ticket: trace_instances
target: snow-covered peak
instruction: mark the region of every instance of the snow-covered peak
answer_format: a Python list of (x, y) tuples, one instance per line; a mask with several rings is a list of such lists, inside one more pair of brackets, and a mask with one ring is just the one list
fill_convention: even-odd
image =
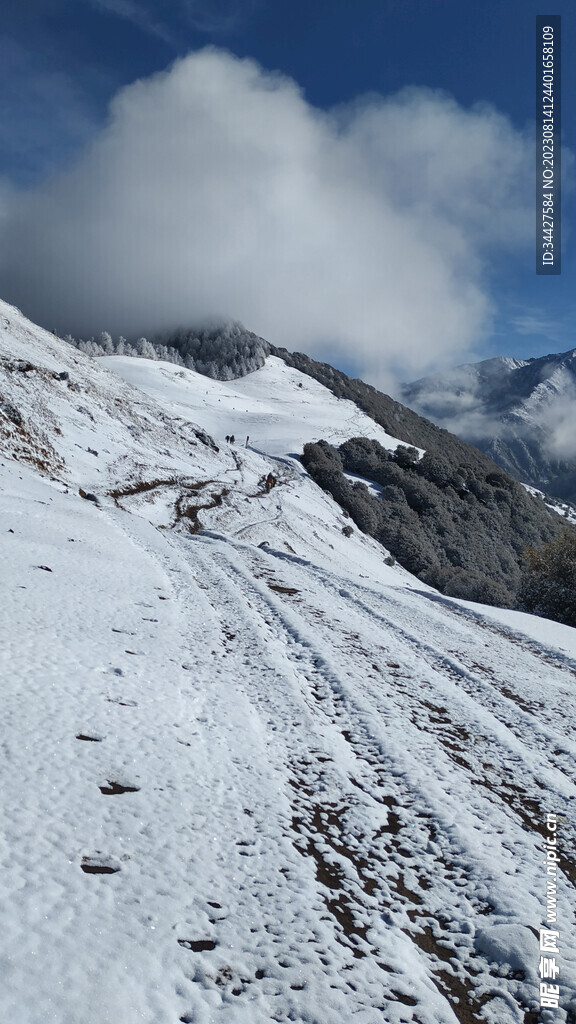
[(454, 368), (404, 386), (402, 390), (403, 400), (414, 409), (464, 439), (473, 443), (518, 479), (558, 497), (576, 501), (576, 435), (574, 429), (576, 402), (576, 364), (575, 349), (567, 352), (526, 360), (502, 357)]

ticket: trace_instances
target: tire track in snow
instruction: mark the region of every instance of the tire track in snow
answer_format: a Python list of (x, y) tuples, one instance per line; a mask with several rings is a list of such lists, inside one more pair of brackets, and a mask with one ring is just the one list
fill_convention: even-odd
[[(556, 706), (551, 708), (545, 699), (526, 701), (526, 698), (510, 689), (509, 677), (504, 676), (493, 649), (488, 652), (477, 646), (476, 636), (471, 638), (475, 648), (462, 652), (462, 640), (450, 622), (437, 621), (433, 640), (428, 633), (431, 629), (417, 612), (416, 621), (410, 621), (405, 603), (396, 602), (393, 597), (387, 603), (387, 617), (363, 605), (369, 621), (389, 630), (401, 639), (400, 654), (406, 645), (441, 677), (452, 679), (465, 694), (457, 693), (458, 715), (452, 702), (448, 699), (449, 709), (443, 706), (450, 696), (442, 686), (436, 688), (434, 705), (422, 698), (412, 685), (402, 686), (401, 676), (396, 677), (398, 686), (410, 700), (420, 705), (420, 719), (427, 729), (433, 725), (427, 710), (436, 714), (436, 723), (444, 727), (434, 731), (447, 750), (453, 749), (452, 758), (476, 777), (476, 784), (482, 784), (498, 795), (520, 816), (525, 828), (534, 830), (546, 838), (543, 789), (548, 792), (549, 805), (564, 811), (570, 820), (570, 801), (576, 799), (575, 744), (566, 738), (565, 731), (572, 731), (564, 716), (565, 701), (570, 701), (570, 689), (566, 682), (566, 670), (555, 663), (547, 672), (561, 688)], [(469, 765), (463, 756), (465, 748), (468, 758), (475, 748), (467, 745), (467, 740), (478, 741), (485, 710), (496, 721), (488, 756), (495, 764), (481, 763), (476, 756)], [(534, 652), (530, 646), (524, 653), (527, 680), (539, 670), (539, 689), (542, 694), (541, 668), (534, 664)], [(517, 676), (521, 664), (515, 652), (512, 666), (509, 652), (500, 639), (498, 657), (506, 656), (512, 677)], [(572, 854), (566, 854), (564, 868), (572, 883), (576, 885), (576, 866), (572, 833)], [(495, 767), (500, 775), (526, 779), (531, 776), (530, 787), (503, 782), (493, 775)], [(458, 648), (447, 648), (454, 657), (447, 656), (444, 648), (437, 647), (438, 627), (442, 627), (448, 644), (460, 643)], [(554, 720), (563, 724), (561, 737), (543, 722)], [(478, 662), (479, 658), (496, 664), (497, 668)], [(506, 759), (515, 763), (513, 772), (505, 765)], [(483, 771), (492, 772), (492, 778), (482, 779)], [(471, 735), (469, 728), (472, 724), (476, 726)], [(530, 758), (537, 762), (535, 770)]]
[[(306, 1020), (311, 1002), (319, 1014), (328, 1006), (334, 1019), (345, 1019), (352, 1011), (368, 1024), (377, 1024), (379, 1017), (360, 993), (365, 989), (361, 979), (354, 990), (341, 974), (346, 966), (322, 922), (322, 900), (310, 904), (310, 890), (302, 886), (300, 856), (289, 833), (290, 818), (288, 802), (285, 814), (270, 802), (270, 792), (278, 790), (281, 779), (270, 785), (270, 776), (276, 767), (271, 741), (266, 755), (263, 750), (257, 766), (246, 762), (258, 757), (253, 736), (226, 717), (226, 694), (222, 686), (235, 677), (238, 690), (250, 659), (252, 669), (260, 660), (260, 646), (252, 642), (253, 629), (248, 628), (238, 657), (231, 646), (238, 604), (235, 592), (228, 593), (225, 577), (202, 566), (202, 559), (178, 560), (192, 548), (188, 542), (168, 547), (162, 541), (157, 550), (147, 544), (147, 553), (173, 574), (173, 597), (177, 597), (180, 610), (185, 612), (198, 598), (197, 586), (209, 621), (197, 651), (197, 668), (203, 670), (220, 643), (212, 627), (216, 624), (224, 628), (220, 662), (212, 660), (212, 676), (198, 721), (210, 742), (230, 746), (230, 777), (225, 781), (221, 772), (210, 779), (210, 757), (197, 785), (201, 791), (211, 784), (211, 814), (202, 801), (206, 838), (199, 836), (195, 860), (215, 861), (214, 870), (205, 870), (201, 895), (193, 905), (184, 905), (175, 931), (186, 980), (181, 986), (182, 998), (188, 1000), (181, 1021), (202, 1019), (202, 998), (193, 994), (202, 991), (212, 1002), (220, 997), (223, 1020), (228, 1020), (232, 1001), (236, 1020), (252, 1020), (252, 1002), (263, 1003), (264, 1020), (287, 1020), (281, 1007), (300, 1007), (297, 1019)], [(219, 880), (224, 861), (237, 882), (234, 900), (221, 893)], [(270, 857), (270, 820), (276, 820), (284, 866), (279, 877), (277, 868), (278, 850)], [(278, 684), (279, 673), (274, 666), (268, 671), (270, 688)], [(243, 963), (242, 949), (257, 966), (255, 972)], [(131, 539), (142, 546), (141, 531), (131, 531)], [(294, 715), (302, 718), (300, 702), (294, 702)], [(309, 974), (313, 982), (302, 984), (302, 971)], [(268, 776), (263, 787), (258, 775)], [(377, 978), (370, 977), (370, 985), (373, 989)], [(270, 739), (279, 742), (276, 732)], [(271, 960), (270, 948), (277, 954)], [(248, 627), (254, 626), (248, 615)]]
[[(386, 729), (374, 729), (375, 717), (388, 711), (383, 705), (382, 680), (363, 673), (364, 652), (334, 645), (344, 623), (334, 623), (334, 593), (329, 601), (324, 587), (310, 587), (310, 577), (280, 579), (270, 573), (268, 556), (239, 549), (201, 537), (178, 543), (205, 597), (207, 607), (230, 635), (221, 639), (223, 657), (236, 666), (239, 683), (264, 712), (269, 709), (269, 728), (276, 747), (285, 743), (292, 793), (292, 818), (283, 825), (283, 837), (314, 867), (320, 903), (333, 921), (328, 963), (321, 966), (327, 980), (339, 974), (351, 980), (358, 973), (357, 963), (370, 963), (373, 991), (379, 991), (383, 1009), (408, 997), (403, 978), (381, 979), (391, 964), (390, 935), (403, 928), (423, 951), (442, 991), (462, 1021), (463, 994), (458, 984), (474, 992), (472, 951), (453, 935), (454, 916), (470, 920), (490, 910), (488, 894), (476, 884), (485, 872), (475, 864), (471, 845), (453, 825), (453, 810), (444, 816), (432, 813), (425, 796), (431, 789), (417, 763), (421, 751), (434, 752), (435, 737), (425, 736), (416, 728), (405, 737), (417, 747), (413, 753), (386, 749)], [(292, 858), (287, 855), (285, 892), (272, 898), (276, 883), (267, 878), (268, 897), (243, 895), (236, 908), (237, 917), (259, 921), (259, 932), (273, 928), (273, 920), (286, 920), (287, 905), (294, 897), (290, 872), (295, 870)], [(385, 697), (395, 702), (387, 721), (396, 733), (402, 718), (408, 726), (404, 694), (393, 693), (404, 681), (392, 670)], [(437, 945), (440, 934), (463, 963), (459, 978), (441, 975), (440, 960), (448, 955), (446, 945)], [(268, 590), (272, 581), (294, 585), (300, 593), (290, 598), (291, 605), (309, 598), (304, 589), (311, 590), (310, 605), (287, 608), (285, 599)], [(406, 661), (407, 637), (401, 636), (387, 653), (404, 661), (412, 674), (419, 663), (412, 649)], [(344, 1014), (350, 1013), (352, 999), (369, 1014), (375, 1003), (352, 995), (352, 989), (337, 985), (339, 996), (346, 1000)], [(486, 802), (470, 791), (464, 800), (478, 821)], [(375, 633), (373, 608), (362, 611), (363, 633)], [(360, 614), (344, 593), (336, 595), (348, 618)], [(305, 911), (306, 922), (323, 919), (319, 905)], [(311, 943), (311, 965), (321, 963), (320, 943)], [(302, 736), (318, 738), (313, 749), (303, 751)], [(288, 931), (300, 936), (301, 923), (292, 917)], [(339, 739), (337, 764), (326, 759)], [(279, 956), (294, 957), (278, 937)], [(288, 737), (278, 736), (287, 717), (291, 725)], [(432, 1021), (450, 1019), (447, 1005)], [(451, 909), (439, 921), (437, 903)], [(290, 998), (287, 988), (273, 975), (284, 998)], [(186, 597), (190, 582), (176, 575)], [(439, 790), (450, 777), (443, 766)], [(325, 654), (329, 642), (339, 661)], [(304, 617), (318, 612), (312, 623)], [(243, 841), (258, 844), (258, 836)], [(263, 579), (254, 579), (254, 567)], [(363, 674), (362, 687), (354, 685)]]
[[(376, 794), (385, 784), (375, 748), (373, 761), (352, 748), (349, 730), (342, 726), (352, 724), (347, 714), (337, 723), (315, 708), (316, 701), (306, 700), (306, 690), (319, 672), (317, 652), (282, 621), (274, 621), (278, 612), (274, 598), (270, 603), (258, 585), (245, 589), (242, 576), (212, 544), (199, 576), (206, 585), (209, 578), (217, 605), (230, 608), (239, 620), (245, 607), (252, 609), (247, 621), (251, 635), (254, 629), (254, 612), (260, 612), (268, 629), (272, 622), (289, 657), (279, 664), (276, 646), (272, 658), (277, 673), (273, 684), (289, 679), (304, 688), (306, 706), (317, 722), (318, 741), (316, 750), (302, 749), (302, 738), (286, 736), (287, 762), (291, 766), (293, 797), (292, 838), (295, 848), (307, 853), (316, 866), (317, 881), (326, 906), (335, 922), (334, 937), (348, 957), (343, 969), (352, 971), (357, 961), (364, 958), (386, 976), (392, 972), (386, 962), (390, 955), (391, 918), (382, 919), (382, 906), (388, 904), (399, 913), (406, 897), (418, 902), (421, 898), (409, 889), (398, 866), (388, 858), (401, 841), (395, 838), (400, 830), (398, 814), (389, 809), (400, 805), (394, 796)], [(293, 718), (294, 712), (302, 719), (300, 695), (284, 688), (280, 694), (275, 693), (277, 722)], [(405, 983), (400, 978), (394, 979), (395, 990), (378, 978), (382, 1011), (396, 1002), (406, 1005)], [(347, 774), (337, 765), (328, 767), (327, 749), (334, 750), (334, 736), (327, 744), (323, 739), (327, 724), (336, 725), (343, 761), (350, 768)], [(253, 635), (246, 639), (244, 629), (240, 627), (231, 639), (244, 653), (255, 650)], [(338, 794), (338, 799), (327, 804), (318, 793), (328, 789)], [(422, 812), (422, 845), (429, 843), (430, 833), (426, 828), (426, 814)], [(366, 877), (366, 865), (377, 865), (376, 878)], [(451, 1019), (447, 1004), (440, 1018), (434, 1015), (430, 1020)], [(372, 886), (383, 889), (380, 900), (374, 899)], [(204, 552), (194, 560), (198, 572)], [(328, 815), (327, 827), (320, 829), (324, 815)], [(306, 738), (314, 731), (310, 727), (302, 732)], [(366, 841), (366, 832), (373, 836), (373, 842)], [(393, 937), (398, 942), (397, 925)], [(434, 865), (437, 873), (442, 861)], [(255, 646), (262, 658), (262, 648)], [(351, 846), (343, 842), (344, 835)]]
[[(386, 599), (386, 615), (366, 604), (367, 589), (359, 585), (343, 588), (340, 581), (328, 583), (333, 595), (351, 599), (365, 625), (364, 642), (368, 647), (375, 629), (385, 633), (391, 654), (397, 656), (407, 669), (414, 669), (406, 661), (406, 649), (431, 669), (440, 680), (441, 686), (431, 677), (434, 687), (429, 694), (435, 703), (423, 698), (415, 685), (403, 684), (401, 673), (396, 675), (396, 687), (412, 704), (412, 722), (436, 735), (454, 762), (468, 772), (475, 785), (481, 785), (505, 802), (519, 817), (524, 827), (546, 837), (545, 812), (552, 806), (565, 813), (568, 821), (572, 819), (570, 801), (576, 800), (576, 745), (543, 724), (549, 720), (564, 721), (565, 701), (571, 703), (571, 686), (566, 677), (573, 672), (571, 659), (550, 659), (548, 651), (529, 641), (522, 648), (526, 678), (537, 676), (540, 700), (530, 699), (509, 689), (519, 670), (518, 652), (510, 649), (506, 631), (497, 638), (497, 652), (481, 647), (473, 629), (465, 622), (467, 636), (463, 638), (461, 625), (435, 609), (429, 623), (417, 606), (414, 619), (409, 613), (410, 598), (400, 601), (391, 593)], [(559, 699), (551, 706), (541, 698), (542, 670), (536, 659), (541, 655), (548, 664), (547, 671), (559, 691)], [(572, 885), (576, 884), (576, 835), (569, 824), (570, 836), (565, 833), (564, 841), (570, 840), (562, 866)], [(472, 743), (489, 739), (484, 735), (486, 710), (494, 721), (493, 734), (484, 763), (475, 753)], [(447, 694), (443, 681), (448, 678), (455, 682), (457, 689)], [(446, 636), (446, 648), (437, 646), (439, 631)], [(502, 676), (501, 660), (506, 663), (511, 676)], [(526, 749), (538, 763), (536, 771), (526, 756)], [(531, 782), (517, 785), (518, 775)], [(548, 804), (544, 807), (543, 790), (548, 792)], [(463, 640), (470, 646), (469, 651), (461, 651)], [(497, 667), (487, 666), (476, 659), (495, 663)], [(360, 591), (361, 596), (351, 596), (350, 590)], [(513, 636), (514, 646), (520, 645), (518, 636)]]
[[(261, 614), (268, 626), (273, 623), (275, 629), (284, 635), (285, 647), (291, 657), (296, 656), (301, 677), (308, 685), (308, 693), (314, 688), (318, 689), (318, 674), (322, 678), (328, 694), (332, 693), (332, 708), (327, 717), (332, 725), (336, 725), (354, 752), (357, 762), (361, 762), (364, 774), (385, 768), (391, 769), (390, 758), (384, 755), (384, 746), (379, 737), (375, 738), (366, 724), (366, 707), (353, 707), (348, 686), (325, 664), (325, 660), (312, 641), (307, 628), (297, 624), (293, 613), (287, 614), (280, 601), (264, 590), (265, 586), (252, 578), (250, 572), (239, 565), (237, 557), (232, 557), (217, 544), (212, 546), (212, 557), (228, 581), (232, 581), (237, 592), (234, 601), (236, 609), (240, 606), (239, 595)], [(462, 834), (457, 837), (451, 834), (449, 823), (441, 820), (435, 815), (434, 827), (444, 832), (442, 837), (444, 848), (448, 847), (461, 866), (474, 861), (474, 849), (470, 843), (461, 844)], [(299, 786), (308, 799), (307, 820), (310, 821), (310, 797), (315, 791), (313, 780), (314, 770), (308, 763), (303, 775), (300, 767)], [(398, 884), (404, 900), (416, 904), (422, 897), (410, 890), (400, 878)], [(430, 844), (430, 830), (420, 844), (416, 861), (421, 864), (431, 859), (425, 856), (426, 844)], [(447, 884), (451, 896), (446, 905), (457, 905), (459, 894), (453, 885)], [(368, 849), (366, 858), (362, 857), (362, 863), (377, 863), (379, 858), (375, 851)], [(415, 793), (404, 793), (405, 805), (415, 804)], [(356, 910), (364, 904), (357, 890), (353, 899)], [(344, 714), (348, 715), (351, 728), (343, 730), (341, 726)], [(476, 908), (471, 901), (467, 909), (468, 916), (478, 909), (479, 902), (476, 898)], [(340, 906), (340, 925), (344, 923), (347, 909)], [(312, 855), (311, 838), (301, 831), (308, 845), (308, 852)], [(433, 948), (431, 933), (425, 933), (430, 952)], [(300, 831), (304, 820), (295, 816), (296, 826)], [(374, 784), (373, 777), (367, 791), (373, 798)], [(420, 796), (425, 797), (427, 787), (419, 784)], [(438, 889), (438, 862), (435, 867), (435, 888)], [(442, 866), (447, 857), (443, 852), (437, 859)], [(473, 806), (479, 803), (472, 794), (468, 804)], [(355, 937), (358, 942), (362, 937), (362, 930), (356, 930)], [(318, 806), (312, 812), (318, 826)], [(420, 810), (421, 818), (429, 817), (425, 810)], [(491, 814), (495, 813), (493, 797), (491, 803)], [(357, 878), (361, 878), (361, 870), (356, 869)], [(411, 781), (413, 786), (414, 773), (412, 764)], [(366, 792), (366, 787), (360, 783), (358, 787)], [(449, 863), (449, 869), (454, 869), (454, 863)], [(303, 665), (307, 660), (307, 672)], [(319, 695), (312, 693), (316, 701)], [(334, 805), (331, 812), (336, 815)], [(412, 910), (418, 916), (421, 912)]]
[[(393, 655), (395, 648), (391, 638), (400, 638), (401, 643), (396, 652), (401, 658), (407, 648), (442, 677), (455, 680), (471, 699), (467, 711), (475, 704), (486, 710), (517, 738), (516, 755), (528, 745), (533, 752), (545, 750), (549, 760), (571, 783), (575, 781), (574, 764), (576, 745), (564, 742), (565, 749), (558, 749), (558, 734), (547, 726), (551, 719), (561, 720), (566, 702), (571, 700), (571, 681), (567, 683), (566, 670), (571, 668), (555, 662), (551, 665), (559, 693), (557, 703), (551, 705), (542, 700), (540, 684), (537, 698), (533, 692), (531, 699), (510, 689), (510, 676), (503, 678), (500, 663), (495, 670), (477, 659), (496, 661), (492, 650), (487, 657), (486, 649), (480, 646), (474, 629), (465, 624), (468, 631), (467, 641), (476, 647), (468, 652), (462, 650), (462, 628), (454, 628), (450, 617), (436, 612), (431, 614), (432, 624), (427, 623), (419, 606), (416, 610), (416, 621), (411, 623), (408, 614), (409, 595), (405, 595), (401, 602), (391, 592), (386, 599), (386, 616), (366, 603), (366, 596), (375, 597), (374, 593), (358, 585), (343, 590), (341, 582), (322, 579), (322, 583), (337, 597), (351, 598), (365, 626), (365, 642), (369, 646), (371, 633), (384, 631), (389, 639), (389, 650)], [(528, 640), (522, 654), (526, 656), (525, 677), (536, 676), (541, 680), (541, 668), (535, 660), (539, 653)], [(506, 657), (512, 678), (518, 675), (518, 655), (509, 649), (508, 638), (504, 634), (504, 643), (499, 638), (498, 651), (500, 662)], [(446, 646), (438, 647), (438, 629), (446, 635)], [(360, 596), (350, 595), (349, 590), (360, 591)], [(527, 737), (527, 730), (533, 736), (530, 742)]]

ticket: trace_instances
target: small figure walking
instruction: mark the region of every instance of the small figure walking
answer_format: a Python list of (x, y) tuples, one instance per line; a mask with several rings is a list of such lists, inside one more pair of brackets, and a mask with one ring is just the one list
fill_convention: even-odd
[(230, 441), (230, 435), (226, 435), (225, 439), (228, 444)]
[(234, 444), (235, 442), (235, 436), (233, 435), (231, 435), (229, 441), (230, 439), (230, 443)]
[(245, 444), (245, 448), (247, 448), (248, 447), (249, 437), (247, 434)]

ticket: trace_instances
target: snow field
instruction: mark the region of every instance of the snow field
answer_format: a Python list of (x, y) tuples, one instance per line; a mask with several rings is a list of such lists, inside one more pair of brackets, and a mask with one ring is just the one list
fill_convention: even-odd
[[(565, 626), (442, 597), (384, 559), (385, 551), (357, 531), (345, 539), (339, 507), (310, 481), (293, 455), (314, 430), (331, 440), (366, 432), (366, 425), (317, 384), (275, 361), (241, 381), (221, 384), (165, 364), (127, 359), (126, 384), (3, 306), (10, 326), (0, 331), (1, 394), (23, 415), (24, 429), (4, 416), (0, 485), (3, 599), (0, 605), (0, 658), (4, 727), (0, 890), (3, 909), (0, 1018), (15, 1024), (178, 1024), (354, 1021), (363, 1024), (530, 1024), (538, 1007), (538, 933), (545, 911), (545, 818), (551, 809), (560, 815), (558, 894), (562, 1003), (553, 1021), (567, 1022), (576, 989), (576, 956), (571, 934), (576, 863), (574, 851), (576, 633)], [(255, 439), (253, 448), (229, 447), (220, 439), (238, 424)], [(261, 481), (272, 470), (279, 482), (267, 495)], [(51, 466), (37, 465), (42, 444)], [(78, 490), (95, 493), (98, 503), (83, 500)], [(219, 452), (199, 432), (215, 435)]]

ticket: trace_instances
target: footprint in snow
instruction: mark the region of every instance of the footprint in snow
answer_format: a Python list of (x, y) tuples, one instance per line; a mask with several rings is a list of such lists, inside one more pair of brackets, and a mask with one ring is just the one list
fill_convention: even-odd
[(127, 786), (111, 780), (107, 780), (107, 786), (99, 786), (100, 792), (104, 795), (119, 795), (125, 793), (131, 793), (140, 791), (140, 787), (131, 786)]
[(112, 874), (120, 871), (120, 867), (112, 862), (112, 859), (107, 857), (90, 857), (84, 856), (80, 865), (83, 872), (89, 874)]
[(195, 952), (207, 951), (215, 949), (217, 944), (214, 940), (200, 940), (178, 939), (178, 945)]

